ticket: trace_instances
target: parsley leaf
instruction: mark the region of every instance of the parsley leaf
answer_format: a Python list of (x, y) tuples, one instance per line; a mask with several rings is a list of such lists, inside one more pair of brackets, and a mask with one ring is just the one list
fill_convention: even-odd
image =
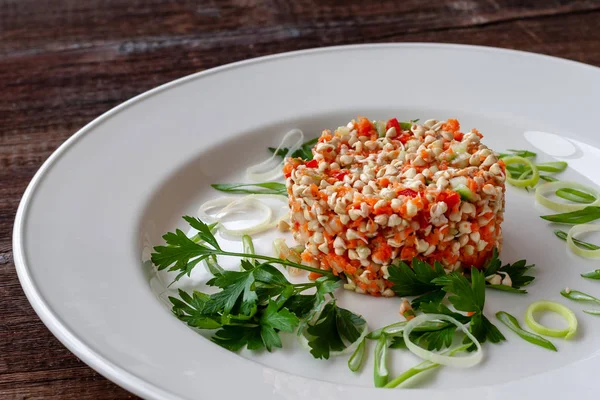
[(314, 305), (315, 301), (315, 295), (308, 295), (296, 294), (288, 299), (284, 305), (288, 309), (297, 316), (302, 319), (306, 318), (312, 309)]
[(498, 257), (498, 251), (496, 247), (494, 247), (492, 255), (492, 257), (488, 260), (484, 266), (483, 271), (484, 269), (484, 275), (487, 277), (496, 274), (499, 269), (502, 265), (501, 262)]
[[(421, 303), (421, 309), (424, 313), (431, 314), (443, 314), (451, 317), (455, 319), (464, 324), (470, 321), (469, 317), (459, 313), (451, 310), (443, 304), (439, 303)], [(440, 326), (440, 330), (445, 324)], [(414, 330), (417, 331), (417, 329)]]
[[(318, 141), (319, 138), (317, 137), (306, 142), (302, 144), (302, 146), (291, 154), (291, 158), (300, 158), (308, 161), (313, 159), (312, 149)], [(285, 157), (288, 152), (288, 148), (280, 148), (276, 155), (280, 157)], [(273, 147), (268, 147), (268, 149), (271, 153), (275, 153), (277, 149)]]
[(531, 268), (535, 266), (533, 264), (527, 265), (525, 260), (521, 260), (511, 264), (507, 264), (500, 268), (498, 272), (503, 272), (508, 274), (512, 281), (512, 287), (518, 289), (522, 288), (521, 287), (529, 285), (535, 278), (531, 276), (526, 276), (525, 273)]
[(333, 297), (331, 294), (342, 285), (341, 281), (334, 281), (325, 277), (320, 277), (315, 281), (316, 287), (316, 292), (313, 301), (313, 305), (306, 315), (305, 319), (301, 322), (298, 331), (298, 335), (303, 334), (308, 324), (320, 313), (322, 314), (322, 310), (326, 302), (326, 296), (329, 295)]
[[(493, 325), (485, 315), (481, 314), (474, 314), (471, 319), (470, 329), (472, 334), (482, 343), (488, 340), (493, 343), (498, 343), (502, 341), (506, 340), (504, 336), (498, 329), (495, 325)], [(465, 338), (464, 343), (468, 343), (470, 341), (469, 338)], [(473, 345), (469, 350), (475, 349)]]
[(192, 269), (196, 264), (212, 255), (217, 254), (217, 251), (208, 247), (198, 244), (187, 237), (181, 230), (177, 229), (175, 233), (169, 232), (163, 236), (168, 246), (158, 246), (154, 247), (155, 252), (151, 256), (151, 261), (157, 266), (158, 270), (163, 270), (170, 266), (169, 271), (181, 271), (180, 275), (175, 279), (177, 280), (182, 276), (186, 274), (190, 274)]
[(212, 341), (229, 350), (235, 352), (241, 350), (245, 345), (250, 350), (258, 350), (265, 347), (261, 334), (261, 326), (251, 326), (227, 325), (221, 329), (212, 337)]
[(503, 273), (508, 274), (512, 282), (512, 286), (500, 285), (493, 285), (488, 282), (487, 287), (498, 290), (523, 294), (528, 292), (522, 289), (521, 288), (530, 284), (535, 278), (524, 274), (535, 265), (527, 265), (526, 260), (520, 260), (512, 264), (505, 264), (503, 267), (498, 257), (498, 253), (496, 248), (494, 248), (492, 256), (484, 266), (484, 275), (488, 277), (498, 273)]
[(438, 289), (418, 297), (412, 300), (411, 305), (415, 310), (420, 309), (423, 303), (440, 303), (444, 298), (446, 294), (442, 289)]
[(417, 337), (412, 340), (416, 343), (421, 347), (425, 348), (430, 351), (435, 350), (440, 350), (444, 348), (451, 347), (457, 327), (453, 323), (441, 329), (436, 331), (424, 332), (417, 334), (410, 334)]
[(485, 275), (474, 267), (471, 271), (471, 283), (462, 275), (455, 273), (451, 273), (443, 277), (437, 278), (433, 281), (442, 286), (445, 291), (452, 294), (448, 298), (456, 310), (470, 313), (470, 332), (482, 343), (488, 340), (494, 344), (505, 339), (501, 332), (483, 315), (483, 311), (485, 302)]
[(205, 313), (215, 313), (222, 310), (224, 314), (230, 314), (236, 304), (239, 304), (239, 312), (245, 315), (252, 315), (256, 310), (256, 302), (258, 298), (254, 289), (255, 278), (252, 270), (243, 272), (233, 271), (227, 271), (223, 274), (209, 281), (211, 285), (223, 288), (221, 292), (211, 295), (204, 308)]
[[(214, 275), (206, 284), (222, 290), (210, 295), (198, 292), (179, 291), (179, 298), (170, 297), (173, 313), (190, 326), (201, 329), (217, 329), (211, 339), (216, 343), (232, 351), (237, 351), (245, 347), (251, 350), (265, 349), (269, 351), (283, 346), (279, 333), (297, 331), (310, 337), (311, 354), (318, 358), (328, 358), (331, 351), (343, 350), (347, 343), (355, 342), (361, 335), (366, 324), (363, 318), (336, 305), (333, 292), (341, 286), (341, 279), (326, 271), (267, 256), (252, 254), (251, 246), (245, 248), (245, 253), (228, 252), (221, 249), (209, 226), (196, 218), (183, 217), (199, 233), (190, 239), (180, 230), (162, 236), (168, 244), (155, 247), (152, 260), (159, 270), (179, 271), (178, 279), (192, 270), (200, 261), (206, 261), (207, 269)], [(314, 282), (293, 284), (272, 264), (288, 265), (324, 274)], [(232, 256), (240, 259), (242, 269), (235, 271), (225, 270), (218, 265), (216, 256)], [(315, 289), (315, 293), (310, 295), (300, 294), (307, 289)]]
[(197, 236), (203, 241), (211, 245), (215, 250), (221, 250), (221, 249), (215, 237), (211, 231), (210, 227), (199, 219), (194, 217), (184, 216), (183, 218), (190, 226), (198, 231)]
[(366, 322), (362, 317), (353, 313), (346, 309), (340, 308), (338, 306), (336, 316), (336, 326), (339, 333), (347, 342), (352, 343), (356, 341), (360, 337), (361, 333), (358, 327), (363, 326)]
[(288, 332), (293, 332), (299, 323), (298, 317), (287, 309), (285, 308), (279, 309), (278, 303), (272, 300), (271, 300), (261, 316), (260, 321), (262, 325), (266, 325), (278, 330)]
[[(444, 291), (451, 294), (448, 299), (458, 311), (479, 313), (482, 311), (483, 305), (479, 287), (472, 286), (464, 276), (455, 272), (453, 272), (443, 277), (435, 278), (434, 282), (442, 287)], [(472, 269), (472, 276), (475, 281), (479, 282), (479, 276), (481, 275), (476, 269)], [(483, 293), (483, 302), (485, 298)]]
[[(200, 262), (207, 259), (210, 256), (214, 256), (222, 251), (216, 239), (211, 231), (211, 227), (196, 218), (185, 216), (183, 218), (192, 228), (199, 230), (196, 236), (201, 242), (201, 244), (187, 237), (181, 230), (177, 229), (174, 233), (170, 232), (164, 235), (163, 238), (166, 242), (167, 246), (157, 246), (153, 248), (155, 252), (151, 254), (151, 260), (153, 264), (157, 266), (158, 270), (163, 270), (171, 266), (168, 271), (181, 271), (174, 281), (179, 280), (182, 276), (191, 274), (191, 270)], [(203, 243), (210, 245), (211, 247), (206, 246)]]
[(261, 337), (265, 346), (269, 352), (275, 347), (281, 348), (281, 341), (277, 331), (293, 332), (298, 325), (299, 321), (298, 317), (285, 308), (279, 309), (278, 303), (271, 300), (261, 316), (259, 321), (261, 325)]
[(404, 340), (402, 336), (395, 336), (394, 338), (393, 336), (391, 343), (390, 342), (389, 348), (396, 349), (406, 349), (406, 345)]
[(399, 296), (418, 296), (439, 290), (438, 286), (432, 282), (435, 278), (444, 276), (445, 272), (441, 264), (437, 262), (432, 266), (414, 257), (412, 264), (412, 268), (402, 261), (397, 264), (388, 266), (389, 280), (394, 284), (391, 289)]
[[(317, 273), (334, 280), (340, 279), (331, 272), (297, 263), (284, 259), (255, 254), (231, 252), (221, 249), (211, 230), (212, 225), (208, 225), (196, 218), (186, 216), (182, 217), (192, 227), (199, 231), (191, 240), (179, 228), (174, 232), (167, 233), (162, 237), (168, 245), (154, 247), (154, 251), (151, 255), (151, 261), (160, 271), (169, 267), (169, 271), (181, 271), (174, 280), (176, 281), (185, 275), (190, 275), (192, 270), (199, 262), (206, 260), (209, 270), (217, 270), (218, 266), (214, 257), (219, 255), (265, 261), (276, 264), (289, 266), (308, 271)], [(245, 270), (249, 268), (249, 264), (242, 264)]]
[(485, 286), (488, 288), (497, 290), (502, 291), (519, 294), (526, 294), (527, 292), (526, 290), (522, 289), (517, 289), (517, 288), (501, 284), (489, 284), (489, 283)]
[(311, 348), (311, 354), (316, 358), (328, 359), (331, 351), (342, 351), (346, 346), (345, 341), (349, 343), (357, 340), (360, 335), (360, 329), (366, 323), (363, 318), (345, 309), (337, 307), (334, 300), (326, 304), (318, 319), (313, 325), (309, 325), (307, 331), (309, 338), (308, 344)]
[(192, 327), (202, 329), (218, 329), (221, 325), (216, 317), (203, 312), (204, 306), (210, 297), (206, 294), (195, 291), (191, 296), (180, 288), (179, 293), (181, 300), (174, 297), (169, 297), (170, 302), (173, 304), (172, 309), (173, 314), (178, 318)]

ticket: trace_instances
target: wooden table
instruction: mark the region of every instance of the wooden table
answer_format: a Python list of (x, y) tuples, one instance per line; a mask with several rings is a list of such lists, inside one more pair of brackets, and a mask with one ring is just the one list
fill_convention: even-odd
[(27, 301), (17, 279), (12, 258), (11, 231), (18, 203), (30, 179), (47, 157), (69, 136), (102, 113), (137, 94), (184, 75), (243, 59), (292, 50), (351, 43), (388, 42), (454, 42), (519, 49), (563, 57), (600, 66), (600, 1), (571, 1), (459, 0), (455, 1), (383, 0), (376, 8), (361, 0), (221, 0), (196, 1), (170, 0), (0, 0), (0, 399), (122, 399), (134, 397), (94, 372), (62, 346), (42, 324)]

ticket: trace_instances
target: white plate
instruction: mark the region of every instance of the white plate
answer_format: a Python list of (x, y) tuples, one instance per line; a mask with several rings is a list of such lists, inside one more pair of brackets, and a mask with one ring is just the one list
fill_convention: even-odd
[[(288, 348), (269, 354), (235, 354), (218, 347), (174, 318), (156, 295), (163, 291), (160, 282), (146, 262), (150, 246), (161, 243), (160, 234), (184, 225), (179, 216), (194, 213), (201, 200), (218, 196), (208, 184), (239, 180), (242, 169), (265, 156), (265, 146), (276, 144), (284, 131), (297, 126), (313, 137), (325, 128), (335, 128), (359, 114), (374, 118), (459, 118), (464, 128), (477, 127), (485, 136), (485, 143), (498, 150), (524, 147), (538, 151), (542, 160), (565, 159), (571, 164), (567, 177), (579, 181), (600, 184), (597, 168), (600, 156), (596, 111), (600, 100), (600, 73), (597, 68), (559, 59), (513, 51), (453, 45), (395, 44), (342, 47), (291, 53), (242, 62), (189, 76), (136, 97), (92, 122), (61, 146), (40, 169), (25, 193), (17, 215), (14, 232), (14, 254), (19, 276), (28, 298), (44, 323), (71, 351), (103, 375), (135, 393), (151, 399), (231, 399), (248, 393), (253, 398), (303, 399), (395, 399), (399, 396), (416, 399), (454, 398), (467, 399), (551, 396), (566, 389), (580, 397), (590, 397), (600, 363), (600, 319), (585, 315), (581, 304), (569, 303), (580, 319), (581, 329), (575, 341), (553, 340), (559, 349), (557, 354), (529, 344), (499, 325), (509, 341), (499, 345), (485, 345), (485, 362), (473, 370), (442, 369), (420, 385), (423, 389), (401, 392), (372, 389), (372, 357), (359, 376), (348, 371), (344, 359), (317, 361), (290, 339)], [(599, 284), (583, 280), (578, 274), (595, 268), (595, 263), (572, 256), (538, 215), (545, 211), (534, 205), (533, 195), (508, 187), (503, 261), (510, 262), (523, 258), (538, 265), (527, 297), (489, 291), (486, 312), (492, 317), (500, 308), (521, 317), (528, 303), (541, 298), (563, 301), (558, 291), (566, 286), (598, 294)], [(398, 299), (379, 299), (341, 293), (343, 305), (366, 316), (372, 328), (397, 319)], [(392, 373), (397, 374), (417, 362), (413, 357), (395, 351)], [(259, 250), (268, 252), (273, 233), (256, 239)], [(199, 267), (185, 287), (206, 278)]]

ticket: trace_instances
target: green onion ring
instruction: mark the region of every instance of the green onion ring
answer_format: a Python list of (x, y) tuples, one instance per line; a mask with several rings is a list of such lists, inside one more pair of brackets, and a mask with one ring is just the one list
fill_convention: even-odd
[(351, 371), (356, 372), (361, 368), (363, 361), (366, 349), (366, 338), (363, 338), (352, 355), (351, 356), (348, 361), (348, 366)]
[(568, 246), (574, 254), (578, 255), (582, 257), (591, 258), (600, 258), (600, 249), (592, 250), (586, 249), (578, 246), (574, 241), (574, 236), (578, 234), (590, 232), (600, 232), (600, 225), (594, 224), (582, 224), (578, 225), (574, 225), (569, 231), (567, 235), (567, 242)]
[[(423, 359), (434, 363), (453, 367), (464, 368), (472, 367), (482, 361), (483, 356), (481, 344), (473, 335), (466, 326), (455, 319), (449, 316), (441, 314), (421, 314), (408, 322), (403, 332), (403, 338), (408, 349), (417, 356)], [(410, 335), (412, 331), (422, 323), (434, 320), (438, 320), (450, 322), (463, 332), (473, 343), (476, 347), (476, 351), (469, 356), (465, 357), (452, 357), (448, 355), (435, 353), (422, 348), (410, 340)]]
[(517, 156), (513, 156), (511, 157), (507, 157), (502, 159), (506, 166), (513, 164), (524, 164), (531, 169), (531, 177), (527, 179), (513, 178), (508, 168), (506, 171), (506, 180), (512, 185), (518, 187), (525, 187), (534, 186), (538, 183), (539, 179), (539, 172), (536, 166), (529, 159)]
[(379, 338), (376, 347), (375, 351), (374, 374), (374, 383), (375, 387), (384, 387), (388, 383), (389, 375), (389, 371), (387, 367), (388, 349), (388, 339), (386, 335), (382, 334)]
[[(536, 200), (542, 205), (557, 212), (569, 212), (581, 210), (588, 206), (600, 206), (600, 192), (594, 189), (576, 182), (556, 181), (558, 182), (549, 182), (539, 186), (536, 189)], [(596, 199), (592, 204), (569, 204), (555, 201), (547, 198), (545, 195), (560, 189), (564, 189), (566, 188), (578, 189), (594, 196)]]
[[(526, 309), (525, 320), (526, 324), (535, 332), (542, 335), (563, 338), (567, 340), (574, 336), (577, 330), (577, 319), (574, 313), (567, 307), (557, 302), (551, 301), (541, 300), (533, 303)], [(537, 311), (551, 311), (559, 314), (565, 318), (568, 323), (568, 327), (564, 329), (557, 329), (549, 328), (540, 324), (534, 319), (533, 314)]]

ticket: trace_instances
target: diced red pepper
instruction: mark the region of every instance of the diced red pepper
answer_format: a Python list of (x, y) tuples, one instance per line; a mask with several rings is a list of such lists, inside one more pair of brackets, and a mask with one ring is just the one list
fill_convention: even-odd
[(307, 168), (317, 168), (318, 166), (318, 161), (313, 159), (305, 164)]
[(393, 119), (388, 120), (386, 126), (386, 130), (387, 130), (393, 127), (395, 128), (398, 134), (399, 134), (403, 131), (402, 130), (398, 121), (396, 118), (391, 118)]
[(398, 195), (402, 195), (412, 197), (416, 197), (418, 193), (415, 191), (411, 189), (405, 189), (398, 192)]
[(347, 171), (340, 171), (333, 174), (331, 175), (334, 177), (338, 180), (342, 181), (344, 178), (349, 172)]
[(419, 222), (421, 230), (422, 229), (426, 229), (429, 225), (430, 224), (428, 218), (428, 217), (425, 213), (421, 212), (414, 218), (417, 222)]
[(397, 139), (401, 142), (401, 143), (405, 145), (411, 137), (411, 134), (405, 134), (407, 133), (403, 134)]

